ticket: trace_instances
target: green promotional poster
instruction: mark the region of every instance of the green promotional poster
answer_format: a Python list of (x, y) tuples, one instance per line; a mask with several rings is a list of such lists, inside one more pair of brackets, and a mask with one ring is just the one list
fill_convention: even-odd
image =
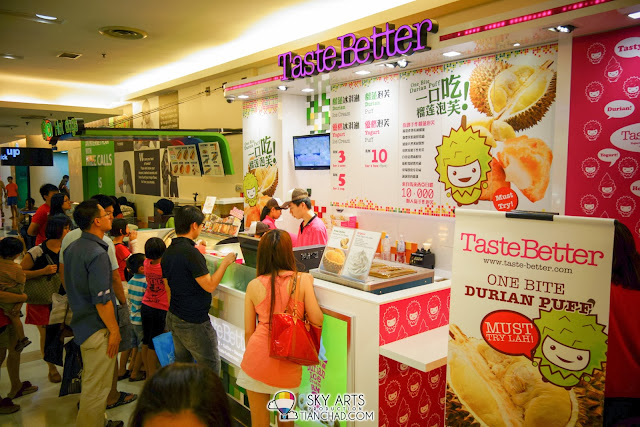
[[(347, 322), (325, 314), (322, 333), (322, 346), (319, 365), (307, 367), (303, 369), (298, 401), (299, 410), (306, 411), (312, 409), (299, 406), (308, 400), (301, 397), (310, 393), (330, 395), (329, 405), (340, 395), (347, 393), (347, 351), (348, 339)], [(308, 421), (298, 420), (295, 425), (312, 427), (327, 425), (317, 421)], [(346, 422), (336, 422), (331, 426), (346, 426)]]
[(84, 196), (86, 200), (94, 194), (115, 194), (115, 178), (114, 155), (114, 145), (113, 141), (82, 141), (81, 146), (84, 187)]

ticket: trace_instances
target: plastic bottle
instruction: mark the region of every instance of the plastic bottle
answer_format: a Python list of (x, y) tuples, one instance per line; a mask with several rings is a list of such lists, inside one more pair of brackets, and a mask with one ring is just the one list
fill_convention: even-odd
[(406, 263), (406, 259), (405, 244), (403, 237), (403, 235), (400, 235), (397, 245), (397, 247), (396, 262), (401, 263)]
[(382, 259), (385, 260), (390, 261), (391, 259), (391, 251), (390, 253), (391, 245), (388, 233), (383, 241), (382, 248)]

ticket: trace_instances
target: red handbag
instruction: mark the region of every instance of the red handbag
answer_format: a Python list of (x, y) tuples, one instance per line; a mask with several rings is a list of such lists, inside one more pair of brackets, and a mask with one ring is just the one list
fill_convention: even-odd
[[(297, 279), (297, 272), (294, 276), (293, 286), (284, 313), (274, 313), (271, 322), (270, 345), (270, 357), (278, 359), (287, 360), (294, 363), (307, 366), (319, 364), (318, 355), (322, 328), (312, 324), (306, 319), (299, 318), (297, 314), (297, 302), (298, 298)], [(293, 309), (293, 313), (289, 313), (289, 304), (295, 290)]]

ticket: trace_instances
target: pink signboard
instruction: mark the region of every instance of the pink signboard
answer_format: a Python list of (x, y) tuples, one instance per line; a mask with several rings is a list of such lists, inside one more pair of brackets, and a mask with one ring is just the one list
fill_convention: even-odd
[(567, 179), (566, 215), (614, 218), (626, 224), (634, 232), (636, 244), (640, 244), (640, 113), (640, 26), (577, 38), (573, 41)]

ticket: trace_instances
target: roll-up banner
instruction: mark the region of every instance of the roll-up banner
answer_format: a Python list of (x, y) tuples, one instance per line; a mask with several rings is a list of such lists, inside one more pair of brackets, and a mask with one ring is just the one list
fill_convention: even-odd
[(510, 213), (457, 209), (456, 214), (451, 301), (446, 412), (447, 425), (469, 425), (476, 422), (482, 425), (601, 425), (604, 394), (614, 222), (609, 219), (561, 216), (543, 213), (515, 217)]

